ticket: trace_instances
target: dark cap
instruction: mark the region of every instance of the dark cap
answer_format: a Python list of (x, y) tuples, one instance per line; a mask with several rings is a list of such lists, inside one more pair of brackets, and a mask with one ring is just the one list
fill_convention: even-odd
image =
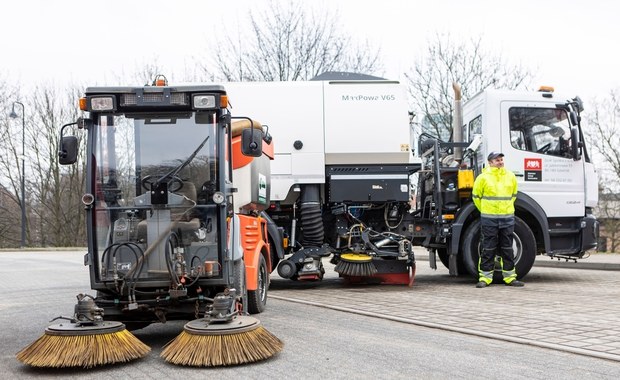
[(504, 154), (500, 152), (495, 151), (491, 151), (493, 152), (490, 152), (487, 158), (488, 161), (495, 159), (499, 157), (504, 157)]

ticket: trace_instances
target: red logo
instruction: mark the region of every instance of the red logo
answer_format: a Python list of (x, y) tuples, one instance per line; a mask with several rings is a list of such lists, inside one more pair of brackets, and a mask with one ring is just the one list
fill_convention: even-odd
[(542, 171), (542, 159), (536, 158), (537, 159), (531, 158), (525, 158), (524, 161), (524, 170)]

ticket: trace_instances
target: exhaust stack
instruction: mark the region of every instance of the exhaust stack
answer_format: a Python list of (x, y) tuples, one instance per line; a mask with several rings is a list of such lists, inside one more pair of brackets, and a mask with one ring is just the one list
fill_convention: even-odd
[[(458, 143), (463, 142), (463, 131), (462, 126), (463, 122), (462, 105), (461, 98), (462, 100), (461, 89), (460, 85), (455, 82), (452, 84), (455, 95), (454, 104), (453, 120), (452, 124), (453, 130), (453, 142)], [(460, 147), (454, 147), (454, 160), (460, 164), (463, 158), (463, 149)]]

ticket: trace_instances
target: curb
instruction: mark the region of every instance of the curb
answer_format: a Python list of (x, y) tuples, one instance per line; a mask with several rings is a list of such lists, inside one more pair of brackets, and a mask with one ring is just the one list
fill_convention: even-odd
[[(620, 271), (620, 263), (600, 262), (591, 262), (579, 261), (575, 262), (571, 260), (567, 261), (562, 259), (547, 258), (538, 255), (534, 263), (534, 267), (549, 267), (567, 269), (603, 270), (610, 271)], [(416, 261), (428, 261), (428, 255), (416, 255), (415, 257)], [(442, 264), (437, 258), (438, 265)], [(588, 259), (580, 259), (584, 261)]]
[(580, 261), (576, 262), (572, 261), (564, 261), (557, 259), (550, 258), (546, 260), (536, 259), (533, 266), (546, 267), (551, 267), (567, 269), (576, 269), (599, 270), (620, 271), (620, 264), (618, 263), (585, 262)]

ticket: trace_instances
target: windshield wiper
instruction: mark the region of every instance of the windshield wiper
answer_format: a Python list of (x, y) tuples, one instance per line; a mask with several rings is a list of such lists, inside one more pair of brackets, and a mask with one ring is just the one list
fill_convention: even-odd
[(156, 181), (154, 185), (159, 185), (164, 179), (168, 178), (172, 178), (174, 177), (193, 160), (200, 151), (204, 146), (210, 137), (211, 136), (207, 136), (188, 158), (178, 166), (174, 168), (168, 173), (163, 176)]

